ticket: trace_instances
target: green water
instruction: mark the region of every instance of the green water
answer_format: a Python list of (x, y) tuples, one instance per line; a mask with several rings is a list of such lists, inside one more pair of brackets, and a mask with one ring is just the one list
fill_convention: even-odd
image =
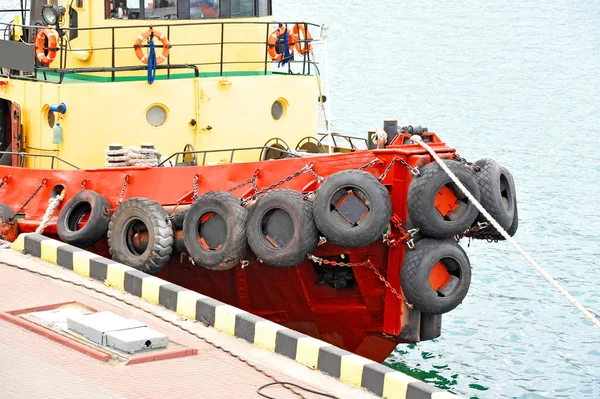
[[(490, 156), (509, 168), (515, 176), (519, 205), (520, 227), (515, 239), (587, 308), (600, 313), (600, 248), (599, 239), (600, 157), (597, 152), (600, 120), (600, 4), (599, 0), (515, 1), (362, 1), (273, 0), (276, 17), (281, 20), (305, 19), (330, 25), (329, 54), (332, 114), (335, 130), (360, 136), (386, 118), (395, 117), (403, 124), (421, 124), (432, 129), (470, 161)], [(464, 244), (474, 269), (471, 290), (461, 306), (443, 317), (443, 335), (434, 341), (399, 347), (385, 362), (389, 366), (468, 398), (600, 398), (600, 331), (587, 322), (561, 297), (506, 243), (473, 242), (469, 248)]]

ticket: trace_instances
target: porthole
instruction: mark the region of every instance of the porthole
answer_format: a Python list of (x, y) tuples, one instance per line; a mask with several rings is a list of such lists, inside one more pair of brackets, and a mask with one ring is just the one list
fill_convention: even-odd
[(147, 111), (146, 118), (148, 123), (154, 127), (158, 127), (164, 124), (166, 120), (167, 116), (167, 110), (163, 106), (159, 105), (152, 105)]
[(56, 120), (55, 119), (55, 115), (53, 111), (51, 111), (49, 107), (48, 107), (46, 111), (47, 115), (47, 122), (49, 126), (49, 127), (53, 128), (55, 124)]
[(271, 113), (274, 120), (279, 120), (285, 115), (287, 108), (287, 102), (284, 98), (279, 98), (273, 102), (271, 109)]

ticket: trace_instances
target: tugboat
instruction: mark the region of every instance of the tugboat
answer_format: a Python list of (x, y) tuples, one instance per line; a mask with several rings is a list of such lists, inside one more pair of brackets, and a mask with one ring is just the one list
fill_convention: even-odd
[(415, 137), (428, 144), (480, 203), (513, 236), (519, 225), (514, 181), (509, 170), (488, 158), (470, 164), (428, 128), (388, 120), (362, 138), (329, 131), (319, 132), (319, 113), (327, 115), (319, 62), (313, 50), (322, 41), (320, 25), (303, 22), (273, 22), (270, 0), (77, 1), (33, 1), (10, 13), (15, 20), (2, 26), (6, 33), (0, 47), (0, 239), (12, 242), (19, 233), (39, 232), (139, 269), (379, 362), (383, 361), (397, 345), (440, 337), (442, 315), (456, 308), (466, 296), (471, 282), (471, 262), (458, 242), (463, 237), (493, 241), (502, 239)]

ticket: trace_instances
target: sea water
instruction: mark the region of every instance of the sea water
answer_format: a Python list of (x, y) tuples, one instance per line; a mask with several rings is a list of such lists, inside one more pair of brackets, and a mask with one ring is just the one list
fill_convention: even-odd
[[(520, 226), (515, 238), (549, 273), (587, 308), (600, 314), (600, 94), (600, 2), (596, 0), (519, 1), (493, 0), (356, 1), (282, 0), (273, 2), (276, 20), (306, 20), (329, 25), (329, 80), (334, 131), (363, 136), (386, 118), (398, 118), (400, 125), (423, 124), (471, 161), (491, 156), (512, 171), (517, 186)], [(463, 242), (474, 268), (470, 292), (460, 307), (443, 317), (442, 337), (429, 342), (401, 346), (384, 362), (391, 367), (466, 397), (569, 398), (600, 398), (600, 332), (548, 285), (508, 243)]]

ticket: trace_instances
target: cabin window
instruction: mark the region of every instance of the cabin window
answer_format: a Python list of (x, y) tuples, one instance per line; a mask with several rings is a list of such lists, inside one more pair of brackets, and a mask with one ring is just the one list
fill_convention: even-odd
[(145, 0), (145, 8), (144, 13), (145, 19), (177, 19), (177, 0)]
[(269, 0), (257, 0), (257, 9), (256, 16), (263, 17), (261, 16), (266, 16), (270, 15), (270, 13)]
[(231, 18), (248, 17), (255, 15), (254, 10), (254, 6), (255, 0), (231, 0)]
[(106, 0), (106, 19), (177, 19), (177, 0)]
[(220, 14), (219, 0), (190, 0), (190, 18), (192, 19), (215, 18), (219, 18)]
[(207, 19), (226, 18), (259, 17), (271, 15), (271, 0), (105, 0), (105, 14), (107, 19), (144, 19), (149, 20), (158, 19), (162, 20), (169, 19)]

